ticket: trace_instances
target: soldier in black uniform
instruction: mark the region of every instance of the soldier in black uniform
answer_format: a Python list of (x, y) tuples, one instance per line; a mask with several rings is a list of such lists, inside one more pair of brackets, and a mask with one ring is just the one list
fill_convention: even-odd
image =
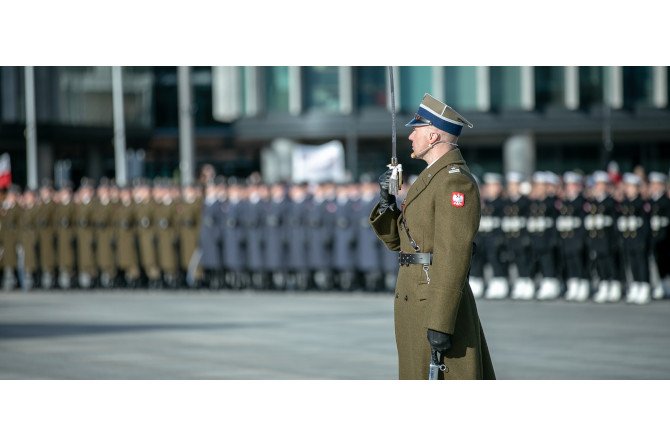
[(509, 172), (506, 176), (506, 197), (504, 201), (501, 226), (504, 233), (509, 262), (516, 266), (517, 276), (510, 296), (514, 299), (522, 299), (527, 300), (532, 299), (535, 291), (531, 275), (529, 239), (526, 227), (526, 220), (529, 213), (529, 199), (521, 193), (521, 183), (523, 179), (522, 174), (515, 172)]
[(527, 225), (527, 230), (529, 234), (533, 266), (531, 272), (533, 276), (539, 273), (542, 277), (541, 282), (535, 297), (540, 300), (556, 299), (560, 294), (561, 286), (556, 269), (556, 242), (557, 235), (555, 227), (555, 220), (557, 215), (555, 191), (557, 179), (552, 172), (537, 172), (534, 176), (534, 196), (531, 200)]
[(564, 190), (563, 196), (559, 203), (558, 215), (556, 219), (556, 227), (559, 237), (560, 257), (564, 270), (564, 275), (567, 286), (564, 298), (569, 301), (586, 301), (590, 294), (590, 285), (585, 264), (586, 260), (586, 231), (584, 225), (585, 209), (586, 201), (582, 194), (583, 188), (583, 177), (575, 172), (569, 171), (563, 174)]
[(597, 290), (594, 296), (594, 302), (599, 303), (620, 301), (622, 292), (622, 287), (615, 260), (617, 254), (617, 237), (615, 225), (617, 216), (616, 201), (608, 194), (609, 176), (605, 171), (595, 171), (592, 176), (593, 185), (590, 197), (587, 202), (584, 224), (587, 235), (586, 242), (592, 269), (596, 272), (599, 282)]
[(482, 198), (482, 203), (479, 236), (476, 251), (482, 258), (484, 265), (488, 265), (491, 270), (491, 277), (486, 286), (485, 299), (502, 299), (507, 297), (509, 293), (509, 288), (507, 266), (505, 262), (506, 256), (504, 252), (505, 246), (505, 235), (502, 229), (502, 221), (504, 214), (504, 206), (502, 176), (496, 173), (486, 173), (483, 177), (484, 184)]
[(648, 177), (649, 181), (649, 199), (651, 206), (650, 224), (651, 230), (651, 248), (653, 257), (657, 270), (657, 278), (652, 291), (652, 298), (657, 299), (661, 299), (665, 297), (667, 293), (663, 285), (664, 280), (670, 273), (670, 236), (669, 232), (670, 224), (670, 199), (667, 192), (667, 176), (659, 172), (650, 172)]
[(649, 279), (649, 272), (648, 259), (651, 233), (650, 224), (650, 217), (651, 205), (640, 196), (641, 179), (637, 175), (627, 172), (623, 177), (625, 198), (619, 205), (619, 215), (617, 219), (617, 227), (622, 243), (623, 257), (626, 267), (631, 273), (632, 279), (626, 290), (626, 302), (636, 304), (647, 304), (651, 299), (651, 289)]

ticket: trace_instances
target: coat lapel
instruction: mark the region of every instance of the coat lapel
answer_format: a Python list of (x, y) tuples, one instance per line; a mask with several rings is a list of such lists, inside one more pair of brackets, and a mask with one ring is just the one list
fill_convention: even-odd
[(406, 198), (403, 202), (402, 207), (403, 212), (411, 202), (418, 197), (423, 190), (427, 187), (430, 182), (440, 170), (450, 165), (459, 164), (464, 164), (465, 162), (459, 149), (454, 149), (444, 155), (431, 166), (425, 169), (421, 173), (415, 182), (411, 186)]

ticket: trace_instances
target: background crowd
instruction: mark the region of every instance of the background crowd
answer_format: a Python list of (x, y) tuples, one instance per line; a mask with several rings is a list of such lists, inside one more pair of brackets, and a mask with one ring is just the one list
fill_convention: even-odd
[[(177, 288), (376, 291), (393, 290), (398, 266), (397, 254), (386, 249), (370, 230), (368, 216), (378, 199), (379, 187), (375, 178), (368, 175), (356, 183), (288, 184), (264, 184), (257, 173), (245, 179), (221, 177), (205, 170), (199, 184), (181, 187), (171, 180), (137, 181), (128, 187), (119, 187), (104, 177), (96, 184), (85, 178), (76, 190), (67, 184), (55, 190), (48, 182), (35, 191), (12, 186), (3, 193), (0, 217), (2, 285), (5, 290), (40, 288)], [(670, 274), (668, 226), (670, 219), (670, 202), (667, 177), (659, 172), (646, 173), (639, 167), (632, 173), (598, 171), (588, 174), (570, 171), (560, 175), (542, 170), (526, 178), (518, 173), (486, 173), (479, 178), (482, 202), (482, 217), (470, 274), (470, 283), (477, 298), (593, 301), (601, 303), (621, 300), (641, 304), (667, 296)], [(401, 201), (413, 179), (409, 178), (397, 200)]]

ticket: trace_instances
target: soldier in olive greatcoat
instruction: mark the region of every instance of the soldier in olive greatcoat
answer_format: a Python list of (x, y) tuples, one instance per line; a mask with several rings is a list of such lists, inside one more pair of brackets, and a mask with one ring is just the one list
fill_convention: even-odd
[(380, 177), (381, 199), (371, 212), (370, 222), (377, 235), (391, 250), (400, 251), (399, 260), (400, 265), (395, 296), (394, 315), (399, 364), (399, 378), (404, 379), (428, 379), (430, 361), (440, 354), (445, 368), (441, 375), (445, 379), (493, 379), (495, 375), (484, 334), (468, 279), (474, 238), (479, 226), (480, 210), (479, 190), (458, 148), (457, 139), (463, 125), (471, 125), (466, 119), (445, 104), (426, 94), (413, 120), (407, 124), (414, 128), (409, 138), (412, 143), (412, 157), (424, 160), (428, 165), (413, 184), (399, 210), (389, 190), (390, 169)]

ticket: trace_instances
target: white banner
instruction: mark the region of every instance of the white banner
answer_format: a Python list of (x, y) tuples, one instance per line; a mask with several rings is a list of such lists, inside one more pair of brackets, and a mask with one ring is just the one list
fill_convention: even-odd
[(292, 182), (296, 183), (303, 182), (320, 182), (329, 181), (338, 182), (346, 180), (344, 153), (344, 148), (341, 142), (334, 140), (319, 146), (301, 145), (297, 145), (293, 148), (292, 155)]

